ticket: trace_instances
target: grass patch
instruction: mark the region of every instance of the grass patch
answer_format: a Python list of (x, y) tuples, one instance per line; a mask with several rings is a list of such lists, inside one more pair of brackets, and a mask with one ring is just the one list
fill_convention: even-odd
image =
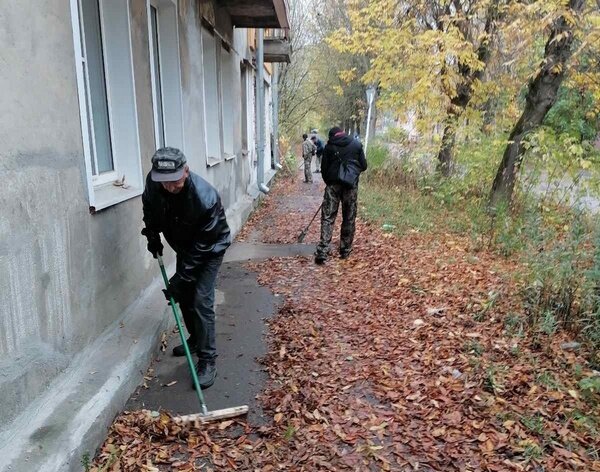
[(531, 432), (540, 436), (542, 436), (544, 432), (544, 418), (540, 415), (537, 414), (529, 416), (522, 416), (520, 420), (524, 427)]
[(369, 146), (367, 155), (368, 165), (371, 170), (380, 169), (389, 157), (389, 152), (386, 146), (376, 142)]

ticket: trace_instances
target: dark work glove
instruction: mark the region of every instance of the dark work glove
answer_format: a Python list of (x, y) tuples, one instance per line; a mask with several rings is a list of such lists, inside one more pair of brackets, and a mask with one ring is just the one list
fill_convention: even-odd
[(163, 255), (163, 249), (164, 247), (161, 241), (160, 234), (157, 232), (147, 229), (149, 228), (144, 228), (141, 233), (142, 235), (146, 236), (147, 240), (147, 247), (148, 251), (152, 254), (154, 258), (156, 258)]
[(180, 302), (184, 295), (187, 289), (191, 288), (189, 282), (185, 282), (177, 273), (169, 281), (168, 288), (163, 290), (166, 300), (170, 302), (171, 296), (176, 302)]

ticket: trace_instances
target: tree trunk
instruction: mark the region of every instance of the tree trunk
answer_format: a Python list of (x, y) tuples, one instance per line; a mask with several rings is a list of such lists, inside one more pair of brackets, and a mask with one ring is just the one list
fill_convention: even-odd
[(496, 98), (489, 98), (482, 106), (481, 108), (483, 112), (483, 121), (481, 130), (485, 135), (489, 136), (495, 122), (496, 114)]
[(377, 121), (377, 106), (376, 101), (378, 96), (377, 92), (373, 100), (370, 123), (367, 124), (369, 128), (369, 140), (371, 141), (375, 136), (376, 127)]
[(444, 177), (450, 176), (452, 169), (452, 153), (455, 142), (457, 117), (455, 115), (449, 114), (445, 122), (441, 145), (438, 155), (437, 171), (441, 173)]
[[(574, 36), (571, 26), (563, 15), (553, 22), (550, 35), (545, 47), (544, 58), (541, 64), (539, 74), (529, 82), (525, 108), (519, 120), (511, 132), (509, 140), (492, 186), (490, 201), (492, 207), (502, 203), (509, 204), (512, 199), (516, 176), (523, 158), (523, 140), (528, 133), (540, 125), (556, 100), (559, 88), (564, 78)], [(581, 12), (585, 0), (570, 0), (568, 8), (577, 13)]]
[(477, 54), (479, 61), (483, 63), (483, 67), (479, 69), (474, 70), (468, 65), (459, 63), (458, 67), (462, 82), (457, 86), (456, 95), (452, 97), (449, 109), (444, 125), (444, 131), (440, 149), (438, 153), (438, 162), (437, 169), (444, 176), (449, 176), (452, 170), (453, 150), (455, 142), (458, 120), (469, 104), (472, 98), (474, 91), (473, 87), (475, 82), (482, 79), (486, 67), (491, 55), (490, 43), (491, 37), (495, 31), (499, 13), (499, 2), (491, 2), (486, 15), (486, 23), (484, 29), (484, 35), (477, 49)]

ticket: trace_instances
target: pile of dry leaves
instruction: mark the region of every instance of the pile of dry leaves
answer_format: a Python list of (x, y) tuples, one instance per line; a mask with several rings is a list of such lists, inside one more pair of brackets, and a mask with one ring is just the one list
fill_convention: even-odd
[[(593, 375), (580, 350), (561, 349), (562, 337), (532, 337), (515, 315), (522, 311), (509, 275), (514, 268), (509, 262), (486, 253), (470, 254), (468, 241), (452, 236), (443, 239), (416, 233), (400, 239), (362, 222), (358, 225), (354, 254), (347, 262), (333, 257), (325, 266), (317, 266), (308, 258), (276, 259), (253, 265), (262, 282), (287, 300), (269, 327), (270, 351), (264, 362), (271, 378), (261, 400), (266, 411), (272, 415), (272, 424), (259, 428), (243, 422), (230, 422), (182, 430), (166, 415), (147, 412), (125, 413), (116, 420), (93, 470), (139, 470), (348, 471), (600, 471), (599, 399), (597, 393), (582, 391), (578, 380)], [(275, 206), (264, 206), (253, 219), (270, 218), (274, 227), (287, 231)]]

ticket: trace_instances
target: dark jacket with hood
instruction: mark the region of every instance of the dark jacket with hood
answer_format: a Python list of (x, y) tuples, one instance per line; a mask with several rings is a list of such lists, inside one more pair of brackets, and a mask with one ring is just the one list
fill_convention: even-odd
[(367, 169), (367, 162), (364, 153), (362, 144), (356, 140), (342, 132), (339, 132), (330, 137), (324, 149), (321, 167), (322, 177), (327, 186), (340, 183), (338, 179), (340, 163), (340, 161), (345, 160), (354, 161), (356, 170), (357, 168), (361, 173)]
[(200, 176), (191, 172), (180, 194), (172, 194), (166, 191), (160, 183), (152, 181), (149, 173), (146, 179), (146, 186), (142, 196), (144, 221), (147, 229), (158, 233), (162, 232), (167, 242), (178, 255), (177, 274), (186, 282), (196, 281), (197, 277), (197, 270), (207, 259), (224, 254), (231, 242), (230, 230), (226, 220), (225, 213), (217, 190)]

